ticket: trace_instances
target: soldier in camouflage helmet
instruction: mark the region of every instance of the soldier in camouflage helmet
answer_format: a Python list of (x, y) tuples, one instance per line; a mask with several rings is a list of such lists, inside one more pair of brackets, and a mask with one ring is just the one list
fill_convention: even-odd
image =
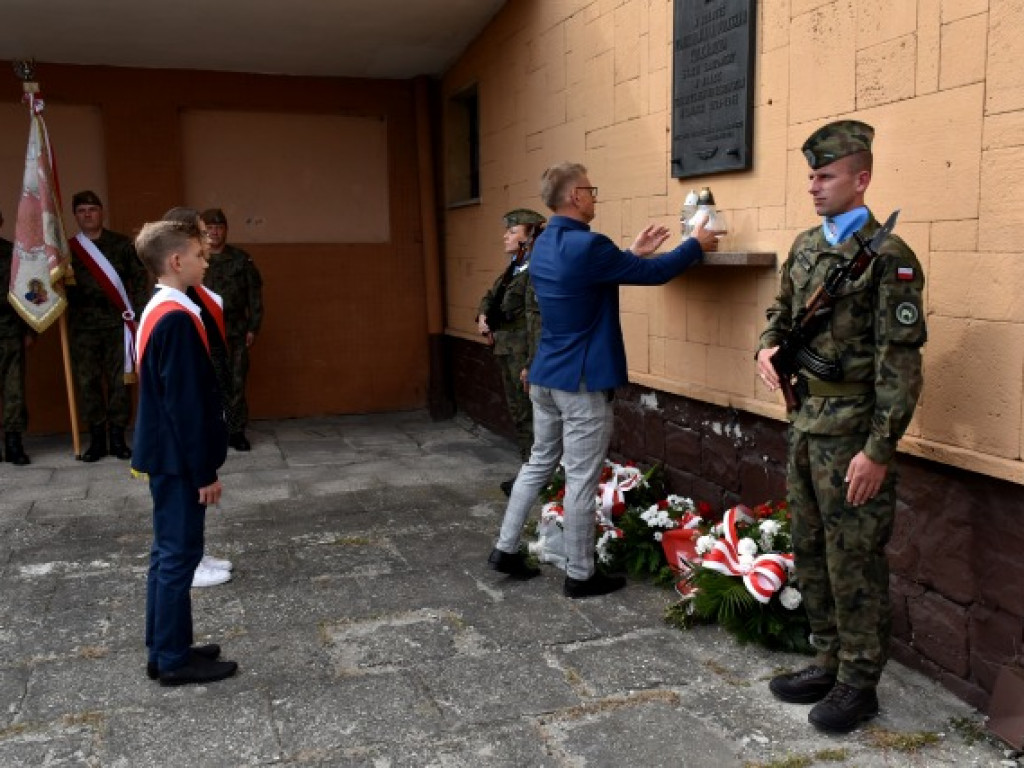
[[(97, 263), (84, 261), (88, 257), (79, 242), (72, 240), (71, 247), (75, 284), (67, 287), (70, 348), (82, 413), (90, 428), (90, 446), (81, 457), (83, 461), (94, 462), (110, 453), (120, 459), (130, 459), (131, 453), (125, 439), (125, 430), (132, 415), (132, 398), (125, 379), (125, 329), (123, 311), (112, 298), (112, 290)], [(72, 210), (87, 245), (94, 246), (120, 279), (133, 312), (139, 317), (149, 295), (150, 281), (130, 239), (103, 227), (103, 204), (93, 191), (81, 191), (72, 197)]]
[[(16, 465), (28, 465), (30, 461), (22, 446), (22, 434), (27, 426), (28, 417), (25, 396), (25, 348), (34, 340), (34, 334), (7, 299), (13, 253), (13, 243), (0, 237), (0, 285), (4, 293), (0, 298), (0, 394), (3, 404), (4, 449), (3, 460)], [(4, 220), (0, 212), (0, 228)]]
[(229, 433), (229, 445), (239, 451), (249, 451), (251, 446), (245, 434), (248, 418), (248, 409), (245, 393), (246, 381), (249, 368), (249, 351), (260, 328), (263, 312), (261, 276), (250, 255), (242, 250), (226, 243), (228, 224), (222, 209), (212, 208), (200, 214), (207, 227), (210, 250), (209, 266), (203, 283), (222, 297), (227, 340), (230, 386), (226, 396), (226, 411)]
[[(530, 247), (542, 228), (546, 218), (532, 210), (521, 208), (507, 212), (503, 217), (505, 252), (509, 259), (509, 264), (480, 302), (476, 319), (479, 331), (489, 343), (500, 367), (505, 397), (516, 431), (516, 441), (523, 461), (528, 460), (533, 441), (532, 416), (532, 404), (526, 390), (525, 375), (531, 358), (529, 329), (533, 328), (534, 350), (540, 329), (532, 323), (528, 324), (527, 309), (532, 291), (528, 272)], [(502, 489), (508, 496), (515, 478), (502, 482)]]
[[(790, 414), (787, 481), (797, 576), (812, 629), (811, 642), (818, 654), (814, 664), (800, 671), (772, 678), (769, 689), (783, 701), (818, 704), (809, 711), (809, 722), (828, 732), (846, 732), (878, 713), (876, 686), (887, 659), (891, 625), (886, 548), (895, 515), (897, 474), (893, 459), (898, 441), (910, 422), (922, 385), (921, 350), (927, 335), (922, 300), (924, 277), (916, 255), (898, 236), (889, 235), (878, 249), (879, 254), (860, 278), (843, 286), (826, 327), (810, 342), (811, 352), (840, 364), (841, 381), (825, 381), (804, 370), (798, 376), (798, 389), (804, 394), (799, 409)], [(854, 232), (867, 242), (881, 226), (863, 203), (872, 172), (872, 127), (849, 120), (828, 124), (812, 134), (802, 148), (810, 169), (809, 191), (823, 223), (797, 236), (782, 268), (780, 293), (767, 311), (767, 326), (760, 338), (756, 364), (760, 378), (773, 391), (781, 382), (770, 360), (801, 309), (834, 266), (852, 258), (858, 250)]]

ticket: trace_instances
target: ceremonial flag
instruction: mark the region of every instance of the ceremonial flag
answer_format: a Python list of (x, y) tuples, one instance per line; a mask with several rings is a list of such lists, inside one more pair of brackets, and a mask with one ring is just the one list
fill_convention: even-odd
[(24, 99), (29, 106), (30, 126), (22, 193), (18, 207), (9, 296), (9, 302), (36, 332), (43, 332), (63, 313), (66, 303), (61, 282), (69, 268), (70, 255), (62, 221), (52, 153), (42, 113), (44, 104), (34, 83), (26, 83)]

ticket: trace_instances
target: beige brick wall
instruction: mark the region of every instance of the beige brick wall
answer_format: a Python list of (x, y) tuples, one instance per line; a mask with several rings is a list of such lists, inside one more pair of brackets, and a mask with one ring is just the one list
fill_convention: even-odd
[[(542, 207), (536, 192), (543, 168), (568, 158), (585, 163), (602, 192), (595, 227), (626, 247), (637, 230), (652, 221), (674, 228), (687, 190), (709, 184), (732, 225), (727, 250), (771, 250), (783, 259), (795, 234), (816, 221), (805, 190), (807, 168), (798, 149), (810, 131), (828, 120), (857, 117), (876, 127), (876, 172), (867, 200), (879, 215), (901, 207), (899, 232), (915, 249), (926, 271), (930, 340), (925, 352), (925, 392), (902, 448), (910, 453), (1024, 483), (1024, 255), (1019, 234), (1024, 225), (1024, 4), (1018, 0), (764, 0), (758, 3), (753, 167), (750, 171), (679, 181), (670, 175), (672, 1), (668, 0), (511, 0), (443, 79), (445, 97), (475, 82), (480, 94), (482, 183), (480, 205), (448, 211), (445, 245), (449, 333), (472, 337), (475, 305), (502, 266), (500, 216), (514, 206)], [(633, 381), (781, 419), (783, 406), (755, 380), (752, 358), (764, 311), (778, 287), (776, 270), (745, 267), (702, 267), (662, 288), (622, 288), (622, 318)]]

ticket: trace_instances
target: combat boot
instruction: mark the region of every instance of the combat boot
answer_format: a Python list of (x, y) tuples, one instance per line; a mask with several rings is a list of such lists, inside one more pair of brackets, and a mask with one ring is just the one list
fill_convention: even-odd
[(855, 728), (861, 723), (877, 715), (880, 710), (875, 688), (857, 688), (838, 681), (825, 698), (811, 709), (808, 716), (809, 722), (821, 730), (832, 733), (847, 733)]
[(16, 465), (26, 465), (30, 463), (30, 459), (25, 452), (22, 445), (21, 434), (17, 432), (7, 432), (5, 435), (5, 460), (9, 463)]
[(98, 426), (92, 426), (90, 429), (90, 447), (82, 454), (81, 461), (89, 463), (95, 462), (107, 455), (107, 439), (106, 430), (103, 425)]
[(125, 439), (125, 432), (123, 427), (117, 427), (111, 426), (109, 429), (109, 453), (119, 459), (126, 460), (131, 458), (132, 454), (131, 450), (127, 445)]

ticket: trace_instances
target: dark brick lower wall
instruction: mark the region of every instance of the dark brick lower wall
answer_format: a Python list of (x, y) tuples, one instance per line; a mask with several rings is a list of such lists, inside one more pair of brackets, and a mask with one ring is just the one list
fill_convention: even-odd
[[(1024, 487), (920, 459), (900, 455), (896, 464), (901, 474), (896, 524), (889, 548), (894, 635), (892, 657), (929, 675), (969, 703), (984, 708), (1001, 665), (1012, 662), (1024, 643)], [(785, 497), (785, 427), (784, 423), (630, 384), (617, 392), (612, 456), (645, 464), (664, 463), (671, 491), (711, 503), (718, 511), (741, 502), (750, 505)], [(481, 345), (449, 337), (457, 407), (473, 419), (510, 438), (513, 428), (505, 409), (498, 370), (488, 350)]]

